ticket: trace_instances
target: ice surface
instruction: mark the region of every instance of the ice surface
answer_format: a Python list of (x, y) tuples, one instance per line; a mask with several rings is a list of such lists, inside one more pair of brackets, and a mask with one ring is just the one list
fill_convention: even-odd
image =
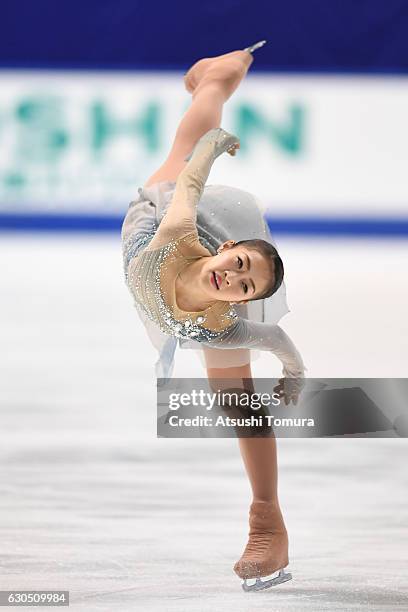
[[(232, 569), (246, 542), (249, 489), (234, 439), (165, 440), (155, 438), (155, 382), (153, 376), (154, 351), (146, 338), (122, 278), (119, 239), (110, 237), (5, 236), (0, 239), (2, 274), (0, 310), (1, 329), (0, 446), (0, 589), (69, 589), (72, 609), (84, 611), (217, 612), (352, 610), (408, 610), (407, 441), (402, 439), (279, 440), (280, 498), (290, 537), (290, 567), (294, 580), (261, 593), (244, 593)], [(401, 274), (408, 262), (407, 242), (279, 241), (285, 261), (291, 312), (281, 323), (302, 351), (310, 376), (407, 377), (406, 279)], [(176, 376), (204, 376), (199, 360), (186, 351), (177, 357)], [(255, 376), (278, 375), (280, 364), (265, 354), (254, 365)]]

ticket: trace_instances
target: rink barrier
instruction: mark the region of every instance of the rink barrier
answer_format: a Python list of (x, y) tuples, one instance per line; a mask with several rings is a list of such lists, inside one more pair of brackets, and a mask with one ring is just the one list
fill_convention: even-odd
[[(371, 237), (375, 236), (384, 237), (408, 237), (408, 217), (392, 218), (382, 217), (372, 218), (295, 216), (287, 217), (266, 215), (265, 218), (273, 234), (282, 235)], [(20, 215), (9, 213), (0, 213), (0, 231), (21, 232), (98, 232), (119, 232), (124, 218), (118, 215), (50, 214), (37, 213)]]

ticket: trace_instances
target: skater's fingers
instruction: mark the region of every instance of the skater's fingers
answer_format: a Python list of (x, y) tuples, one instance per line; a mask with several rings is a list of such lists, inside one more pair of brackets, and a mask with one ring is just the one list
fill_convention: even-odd
[(236, 150), (240, 148), (240, 147), (239, 143), (235, 143), (233, 146), (228, 149), (228, 153), (232, 156), (235, 156), (236, 154)]
[(282, 397), (284, 393), (284, 392), (283, 388), (280, 386), (278, 386), (274, 388), (274, 393), (280, 397)]
[(293, 393), (288, 393), (289, 404), (291, 401), (296, 407), (297, 401), (297, 395)]

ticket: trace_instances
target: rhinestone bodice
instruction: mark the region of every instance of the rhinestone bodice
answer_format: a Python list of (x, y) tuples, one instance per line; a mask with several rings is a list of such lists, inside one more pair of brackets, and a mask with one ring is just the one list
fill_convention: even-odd
[(190, 338), (199, 341), (209, 341), (220, 338), (232, 324), (236, 322), (238, 316), (234, 310), (228, 302), (217, 301), (207, 309), (197, 312), (190, 312), (182, 310), (177, 306), (175, 290), (175, 281), (179, 272), (187, 263), (193, 259), (212, 255), (199, 242), (197, 232), (195, 231), (173, 240), (160, 248), (152, 249), (146, 248), (130, 261), (127, 273), (127, 284), (136, 302), (150, 319), (156, 323), (164, 333), (178, 337)]

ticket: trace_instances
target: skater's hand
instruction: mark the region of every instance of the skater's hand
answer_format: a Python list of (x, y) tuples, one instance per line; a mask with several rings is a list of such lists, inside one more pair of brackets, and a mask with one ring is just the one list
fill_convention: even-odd
[(240, 148), (240, 144), (239, 143), (235, 143), (231, 148), (226, 151), (232, 156), (235, 156), (236, 154), (236, 150)]
[(281, 400), (283, 397), (286, 407), (292, 401), (294, 405), (297, 405), (298, 399), (303, 388), (305, 384), (304, 378), (282, 378), (278, 380), (278, 385), (274, 387), (274, 391), (279, 397)]

